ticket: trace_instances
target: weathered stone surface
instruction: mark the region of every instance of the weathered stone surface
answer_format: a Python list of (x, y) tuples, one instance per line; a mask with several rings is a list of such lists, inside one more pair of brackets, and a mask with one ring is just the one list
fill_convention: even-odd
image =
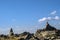
[[(29, 32), (24, 32), (20, 34), (14, 34), (13, 29), (11, 27), (9, 35), (0, 35), (0, 40), (60, 40), (60, 30), (57, 29), (49, 24), (47, 21), (46, 26), (44, 29), (39, 29), (39, 30), (38, 29), (36, 33), (29, 33)], [(9, 36), (10, 35), (10, 36)]]

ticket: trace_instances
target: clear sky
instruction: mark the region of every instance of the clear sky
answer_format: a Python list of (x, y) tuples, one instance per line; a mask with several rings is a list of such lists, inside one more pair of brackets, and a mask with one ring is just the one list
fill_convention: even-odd
[[(37, 28), (42, 28), (39, 22), (38, 22), (39, 19), (43, 19), (44, 17), (60, 16), (60, 0), (0, 0), (0, 33), (6, 33), (9, 32), (9, 29), (12, 27), (14, 29), (15, 32), (19, 32), (19, 33), (24, 31), (35, 32)], [(55, 12), (54, 14), (52, 13), (52, 15), (51, 15), (51, 12)], [(53, 22), (51, 21), (52, 23), (51, 23), (52, 24)], [(58, 26), (57, 28), (59, 28)], [(54, 23), (54, 24), (56, 24)], [(56, 13), (56, 14), (55, 13)], [(55, 14), (55, 15), (54, 14)], [(59, 21), (59, 20), (58, 20)], [(55, 21), (54, 21), (55, 22)], [(43, 25), (43, 24), (42, 24)], [(45, 25), (45, 24), (44, 24)], [(38, 25), (38, 26), (37, 25)], [(40, 25), (40, 26), (39, 26)], [(37, 27), (36, 27), (37, 26)]]

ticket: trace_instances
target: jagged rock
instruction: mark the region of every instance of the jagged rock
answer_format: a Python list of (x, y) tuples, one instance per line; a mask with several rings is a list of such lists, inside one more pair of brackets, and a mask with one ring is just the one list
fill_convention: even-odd
[[(27, 32), (24, 32), (20, 34), (14, 34), (12, 27), (10, 30), (10, 34), (8, 35), (0, 35), (0, 40), (46, 40), (53, 39), (60, 38), (60, 30), (59, 30), (52, 26), (47, 22), (46, 24), (46, 28), (37, 30), (37, 32), (35, 34)], [(9, 35), (10, 35), (10, 36), (9, 37)]]
[(47, 21), (45, 30), (49, 31), (50, 29), (50, 31), (55, 30), (57, 29), (53, 27), (52, 27)]
[(28, 34), (26, 38), (26, 40), (28, 40), (34, 36), (34, 34)]

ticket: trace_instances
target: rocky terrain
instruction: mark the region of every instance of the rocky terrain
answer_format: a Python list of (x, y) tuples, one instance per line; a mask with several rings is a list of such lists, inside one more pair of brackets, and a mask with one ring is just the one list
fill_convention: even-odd
[(0, 40), (60, 40), (60, 30), (59, 30), (52, 26), (47, 22), (46, 25), (47, 26), (43, 29), (39, 29), (35, 32), (37, 33), (34, 33), (24, 32), (20, 34), (14, 34), (13, 29), (11, 27), (9, 35), (7, 35), (1, 34), (0, 36)]

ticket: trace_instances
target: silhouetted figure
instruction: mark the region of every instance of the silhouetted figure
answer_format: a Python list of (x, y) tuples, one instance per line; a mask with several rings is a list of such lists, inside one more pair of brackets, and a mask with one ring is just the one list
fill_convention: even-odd
[(50, 31), (55, 30), (57, 29), (53, 27), (52, 27), (47, 21), (45, 30), (49, 31), (50, 29)]
[(12, 27), (10, 30), (10, 36), (13, 36), (14, 34)]

